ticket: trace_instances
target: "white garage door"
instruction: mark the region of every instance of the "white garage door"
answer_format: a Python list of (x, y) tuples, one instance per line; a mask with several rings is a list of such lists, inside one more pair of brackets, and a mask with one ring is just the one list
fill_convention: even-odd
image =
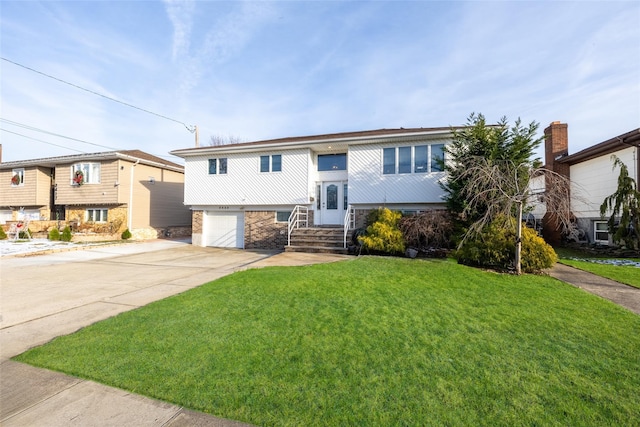
[(204, 231), (206, 236), (205, 245), (215, 247), (244, 248), (244, 214), (241, 212), (207, 212), (207, 219)]

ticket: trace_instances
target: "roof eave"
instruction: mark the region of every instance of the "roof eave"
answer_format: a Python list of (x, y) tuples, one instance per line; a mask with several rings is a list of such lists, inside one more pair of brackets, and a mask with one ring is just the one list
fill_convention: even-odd
[(196, 147), (171, 151), (170, 154), (183, 158), (223, 152), (239, 152), (260, 151), (267, 149), (311, 148), (315, 146), (331, 143), (332, 144), (347, 144), (356, 145), (370, 143), (384, 142), (393, 139), (404, 138), (408, 139), (418, 137), (428, 136), (447, 135), (451, 135), (451, 128), (435, 128), (429, 129), (425, 129), (413, 131), (405, 131), (399, 130), (395, 133), (388, 133), (344, 136), (328, 136), (325, 138), (318, 138), (313, 136), (297, 138), (293, 140), (270, 140), (247, 143), (223, 145), (219, 146)]
[(638, 128), (595, 145), (560, 159), (557, 161), (560, 163), (574, 164), (582, 162), (631, 147), (640, 147), (640, 128)]

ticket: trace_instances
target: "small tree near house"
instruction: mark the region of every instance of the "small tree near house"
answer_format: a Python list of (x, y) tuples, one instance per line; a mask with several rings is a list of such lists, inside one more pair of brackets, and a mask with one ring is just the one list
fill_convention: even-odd
[[(448, 172), (447, 181), (443, 184), (447, 205), (458, 225), (459, 237), (459, 250), (464, 245), (476, 246), (475, 250), (483, 247), (495, 252), (496, 245), (486, 245), (486, 233), (499, 227), (511, 231), (504, 236), (514, 240), (515, 254), (506, 258), (496, 255), (497, 260), (511, 260), (517, 274), (521, 274), (522, 236), (522, 217), (531, 199), (536, 198), (545, 203), (547, 210), (555, 211), (557, 220), (570, 225), (569, 194), (569, 181), (565, 177), (540, 167), (540, 161), (533, 158), (534, 150), (542, 143), (542, 138), (536, 138), (538, 125), (535, 121), (524, 127), (518, 118), (513, 126), (509, 126), (505, 117), (495, 125), (487, 125), (484, 116), (472, 114), (463, 130), (454, 130), (453, 143), (445, 149), (448, 157), (444, 170)], [(546, 175), (545, 191), (533, 195), (531, 179)], [(500, 251), (507, 251), (508, 245), (498, 245)], [(482, 261), (484, 256), (475, 256), (467, 258)], [(527, 249), (526, 253), (538, 253)]]

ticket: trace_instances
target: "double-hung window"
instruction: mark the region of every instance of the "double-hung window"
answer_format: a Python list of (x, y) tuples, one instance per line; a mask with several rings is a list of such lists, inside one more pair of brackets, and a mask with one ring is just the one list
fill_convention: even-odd
[(212, 159), (208, 159), (208, 172), (210, 175), (221, 174), (227, 174), (227, 158), (214, 158)]
[(266, 155), (264, 156), (260, 156), (260, 172), (280, 172), (282, 169), (282, 155)]
[(396, 147), (392, 148), (383, 148), (383, 174), (396, 174)]
[(444, 148), (444, 144), (436, 144), (426, 145), (421, 145), (397, 147), (383, 148), (383, 174), (402, 174), (439, 172), (443, 170)]
[(12, 172), (11, 185), (15, 187), (24, 185), (24, 178), (25, 172), (23, 168), (18, 168), (20, 169), (13, 169)]
[(106, 209), (87, 209), (86, 212), (86, 222), (107, 222), (108, 216), (108, 210)]
[(71, 170), (72, 174), (72, 184), (100, 184), (100, 179), (101, 163), (78, 163), (73, 165)]

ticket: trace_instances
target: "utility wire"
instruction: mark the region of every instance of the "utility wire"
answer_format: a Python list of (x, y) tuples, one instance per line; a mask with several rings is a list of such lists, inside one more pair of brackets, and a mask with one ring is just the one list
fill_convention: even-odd
[(87, 152), (83, 151), (56, 144), (38, 139), (22, 134), (15, 132), (2, 128), (0, 128), (0, 130), (9, 133), (23, 137), (29, 139), (39, 142), (55, 146), (74, 151), (81, 153), (85, 153)]
[(8, 124), (20, 127), (26, 129), (39, 132), (58, 137), (70, 140), (87, 144), (116, 151), (119, 149), (99, 144), (93, 143), (83, 140), (70, 137), (52, 132), (41, 129), (28, 125), (6, 119), (0, 117), (0, 121), (5, 122)]
[[(25, 129), (39, 132), (58, 137), (95, 146), (109, 149), (115, 151), (123, 151), (123, 150), (79, 139), (66, 136), (28, 125), (0, 117), (0, 121), (5, 122), (10, 125), (20, 127)], [(82, 153), (87, 153), (87, 152), (60, 145), (34, 138), (30, 137), (26, 135), (0, 128), (0, 130), (40, 142), (51, 145)], [(174, 158), (166, 155), (154, 154), (157, 157), (172, 161), (174, 161)]]
[(157, 113), (138, 107), (133, 105), (85, 88), (37, 70), (19, 63), (15, 62), (4, 57), (0, 57), (2, 60), (23, 68), (60, 82), (104, 98), (121, 104), (156, 116), (161, 118), (181, 124), (190, 132), (194, 133), (196, 130), (195, 126), (189, 126), (183, 122)]

